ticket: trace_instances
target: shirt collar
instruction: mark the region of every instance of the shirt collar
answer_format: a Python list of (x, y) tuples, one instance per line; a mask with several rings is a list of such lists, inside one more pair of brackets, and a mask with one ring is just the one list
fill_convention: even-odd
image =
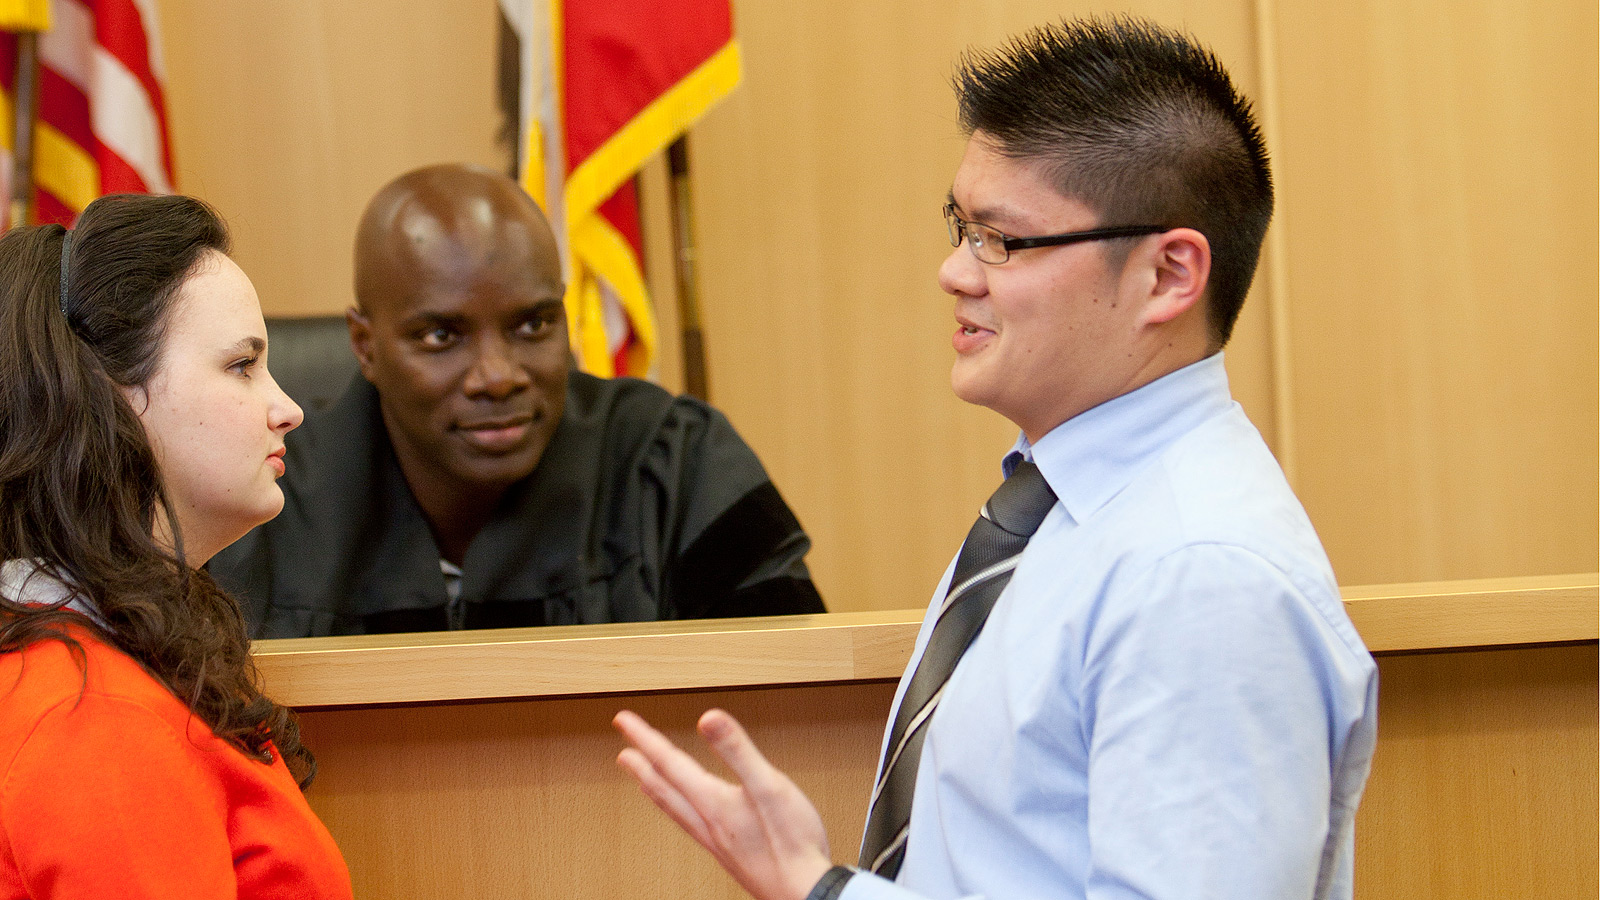
[(0, 590), (12, 601), (30, 605), (47, 606), (62, 605), (87, 617), (103, 627), (107, 625), (93, 604), (69, 583), (37, 559), (12, 559), (0, 564)]
[(1131, 482), (1135, 475), (1164, 451), (1177, 438), (1233, 406), (1221, 351), (1086, 411), (1054, 428), (1035, 444), (1022, 435), (1002, 465), (1007, 476), (1023, 458), (1034, 461), (1063, 506), (1076, 523), (1084, 521)]

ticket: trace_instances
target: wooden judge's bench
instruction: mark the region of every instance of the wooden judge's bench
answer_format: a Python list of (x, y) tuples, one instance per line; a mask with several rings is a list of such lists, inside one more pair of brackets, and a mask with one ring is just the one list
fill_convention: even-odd
[[(691, 727), (704, 708), (722, 706), (741, 718), (765, 753), (813, 798), (829, 828), (836, 860), (854, 858), (887, 710), (922, 616), (918, 611), (257, 642), (255, 652), (270, 694), (301, 710), (305, 738), (322, 767), (309, 799), (340, 843), (361, 898), (731, 898), (745, 896), (714, 862), (652, 806), (613, 761), (623, 743), (608, 724), (617, 709), (632, 708), (707, 759)], [(1584, 575), (1345, 588), (1346, 608), (1380, 665), (1380, 741), (1357, 825), (1357, 897), (1366, 900), (1597, 897), (1597, 829), (1597, 634), (1600, 630), (1600, 580)]]

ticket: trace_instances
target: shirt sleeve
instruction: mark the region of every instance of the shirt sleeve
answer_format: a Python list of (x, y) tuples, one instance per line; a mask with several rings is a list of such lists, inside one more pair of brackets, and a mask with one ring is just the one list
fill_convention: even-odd
[[(164, 719), (135, 702), (91, 693), (68, 699), (47, 713), (24, 743), (6, 775), (0, 798), (0, 818), (29, 896), (40, 898), (195, 898), (201, 900), (237, 897), (237, 887), (227, 830), (227, 799), (222, 785), (203, 768), (187, 735), (175, 731)], [(206, 728), (195, 719), (192, 728)]]
[(1091, 898), (1274, 900), (1313, 897), (1330, 845), (1330, 803), (1334, 761), (1363, 717), (1350, 699), (1367, 697), (1371, 658), (1328, 618), (1329, 610), (1298, 589), (1285, 574), (1256, 554), (1230, 545), (1207, 545), (1183, 549), (1165, 558), (1134, 586), (1129, 602), (1110, 605), (1092, 628), (1085, 659), (1081, 725), (1089, 752), (1088, 790), (1090, 863), (1086, 895)]

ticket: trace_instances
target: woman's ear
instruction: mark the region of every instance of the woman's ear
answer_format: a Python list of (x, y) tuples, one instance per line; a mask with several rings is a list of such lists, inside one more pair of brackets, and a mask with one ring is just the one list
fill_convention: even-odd
[(149, 405), (149, 397), (146, 388), (141, 385), (118, 385), (117, 387), (138, 417), (142, 418)]
[(1203, 234), (1193, 228), (1178, 228), (1159, 234), (1159, 239), (1148, 252), (1147, 259), (1153, 268), (1154, 277), (1145, 306), (1145, 322), (1150, 325), (1171, 322), (1199, 304), (1203, 315), (1205, 291), (1208, 283), (1211, 258), (1209, 242)]

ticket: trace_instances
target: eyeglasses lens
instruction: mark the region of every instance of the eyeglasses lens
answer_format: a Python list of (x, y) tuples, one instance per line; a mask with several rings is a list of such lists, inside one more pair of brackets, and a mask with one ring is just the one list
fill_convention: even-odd
[(1001, 235), (992, 229), (975, 223), (967, 223), (966, 236), (970, 248), (975, 257), (984, 262), (994, 264), (1005, 262), (1008, 255)]
[(946, 205), (943, 210), (952, 247), (958, 247), (964, 238), (968, 243), (970, 252), (981, 261), (994, 264), (1006, 262), (1008, 255), (1002, 234), (986, 226), (962, 220), (956, 214), (952, 205)]

